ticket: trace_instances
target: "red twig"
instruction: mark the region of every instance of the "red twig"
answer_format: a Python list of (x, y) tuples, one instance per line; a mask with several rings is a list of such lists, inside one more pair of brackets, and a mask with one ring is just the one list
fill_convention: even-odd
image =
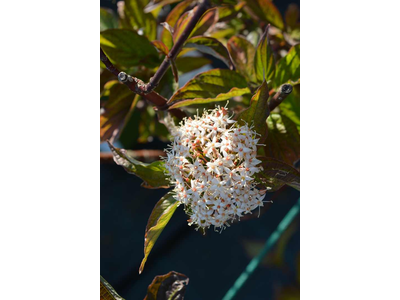
[[(208, 7), (208, 0), (199, 0), (199, 3), (191, 19), (190, 19), (182, 33), (169, 52), (154, 75), (146, 85), (142, 80), (141, 80), (118, 70), (111, 62), (100, 47), (100, 54), (101, 60), (105, 65), (109, 71), (116, 75), (121, 82), (128, 86), (130, 90), (137, 94), (141, 95), (155, 105), (158, 110), (168, 110), (167, 100), (157, 93), (153, 91), (157, 86), (167, 70), (168, 70), (171, 61), (175, 60), (185, 42), (201, 17)], [(174, 109), (169, 111), (176, 116), (180, 118), (186, 115), (180, 110)]]
[(278, 91), (271, 99), (269, 102), (269, 107), (270, 111), (271, 111), (277, 107), (292, 91), (293, 89), (292, 85), (288, 84), (283, 84)]
[(143, 92), (148, 93), (154, 89), (159, 83), (161, 79), (170, 66), (170, 61), (175, 59), (179, 53), (183, 45), (196, 25), (198, 21), (203, 14), (206, 10), (208, 6), (208, 0), (200, 0), (196, 10), (187, 25), (178, 39), (175, 43), (166, 57), (155, 74), (150, 80), (148, 84), (143, 87)]

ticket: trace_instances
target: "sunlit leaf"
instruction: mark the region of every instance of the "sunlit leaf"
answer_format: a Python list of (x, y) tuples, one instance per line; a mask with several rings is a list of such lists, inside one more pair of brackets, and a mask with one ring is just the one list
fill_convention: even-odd
[(130, 26), (129, 28), (138, 31), (142, 31), (147, 38), (151, 41), (156, 39), (157, 21), (151, 13), (144, 13), (144, 8), (149, 0), (125, 0), (125, 8), (124, 6), (125, 18)]
[(270, 23), (278, 28), (283, 30), (284, 29), (284, 25), (282, 17), (279, 11), (272, 1), (268, 0), (245, 0), (246, 4), (259, 19), (267, 23)]
[(118, 137), (124, 126), (127, 120), (129, 115), (133, 110), (135, 106), (133, 102), (135, 95), (128, 87), (120, 83), (116, 80), (112, 80), (105, 84), (101, 99), (100, 130), (100, 141), (103, 142), (109, 139), (112, 141)]
[(227, 66), (232, 67), (233, 65), (231, 58), (228, 51), (224, 45), (214, 38), (200, 36), (196, 36), (187, 40), (183, 48), (193, 48), (202, 52), (213, 56), (223, 61)]
[[(193, 36), (200, 36), (212, 27), (218, 20), (218, 12), (216, 8), (213, 8), (208, 10), (203, 14), (190, 34), (189, 38)], [(175, 24), (173, 38), (174, 42), (176, 42), (182, 34), (198, 8), (197, 6), (191, 10), (184, 13)]]
[(178, 70), (182, 73), (186, 73), (200, 68), (208, 64), (212, 64), (210, 60), (204, 57), (193, 57), (185, 56), (183, 57), (179, 57), (176, 59), (176, 63)]
[(227, 46), (230, 54), (237, 69), (247, 80), (251, 82), (255, 82), (256, 80), (254, 66), (255, 48), (245, 37), (239, 36), (234, 36), (229, 39)]
[(142, 273), (145, 264), (147, 260), (149, 254), (153, 248), (156, 241), (174, 213), (179, 203), (179, 202), (172, 197), (171, 191), (164, 196), (164, 197), (159, 200), (153, 209), (148, 221), (145, 232), (144, 257), (140, 265), (139, 274)]
[(228, 39), (234, 35), (235, 35), (237, 31), (236, 29), (232, 27), (224, 26), (223, 28), (214, 30), (211, 34), (210, 32), (210, 37), (216, 38), (217, 39), (222, 42), (223, 42), (224, 45), (227, 44), (227, 39)]
[(109, 29), (117, 28), (118, 26), (118, 21), (112, 10), (107, 8), (100, 8), (100, 31), (103, 31)]
[(254, 95), (251, 99), (250, 106), (246, 109), (238, 116), (238, 121), (242, 126), (245, 122), (250, 125), (253, 124), (254, 126), (254, 130), (261, 135), (259, 143), (263, 143), (267, 136), (267, 126), (266, 121), (268, 117), (270, 112), (268, 106), (268, 102), (269, 94), (267, 85), (265, 80), (263, 82)]
[(110, 284), (101, 276), (100, 277), (100, 300), (123, 300), (125, 299), (120, 296), (118, 294)]
[(171, 104), (170, 109), (180, 107), (196, 104), (201, 104), (226, 100), (236, 96), (240, 96), (251, 92), (247, 85), (247, 83), (244, 77), (237, 73), (237, 72), (226, 69), (213, 69), (197, 75), (175, 93), (168, 102)]
[(272, 189), (269, 191), (275, 191), (282, 187), (282, 186), (286, 184), (300, 191), (300, 174), (298, 170), (287, 164), (274, 158), (266, 157), (258, 157), (256, 158), (262, 161), (261, 165), (263, 168), (262, 172), (257, 173), (257, 177), (266, 187), (270, 187)]
[(245, 2), (241, 2), (235, 5), (226, 4), (222, 6), (217, 7), (218, 11), (219, 19), (218, 21), (221, 22), (225, 22), (233, 18), (235, 18), (238, 13), (243, 7), (246, 3)]
[(267, 81), (273, 80), (275, 73), (275, 64), (274, 55), (272, 50), (269, 44), (268, 33), (268, 27), (267, 27), (258, 44), (255, 57), (254, 63), (257, 82), (261, 83), (264, 79), (264, 77)]
[(120, 65), (127, 67), (142, 65), (152, 68), (157, 66), (160, 62), (159, 56), (155, 48), (145, 36), (141, 36), (134, 31), (126, 29), (109, 29), (100, 33), (100, 44), (102, 48), (111, 61)]
[(165, 163), (162, 161), (156, 161), (149, 164), (141, 162), (133, 158), (128, 155), (126, 150), (117, 148), (113, 146), (110, 142), (108, 142), (109, 146), (114, 157), (114, 161), (119, 165), (123, 167), (128, 173), (133, 174), (137, 176), (146, 182), (148, 186), (155, 187), (166, 188), (169, 186), (169, 182), (165, 174)]
[(276, 70), (276, 74), (274, 82), (274, 86), (278, 87), (285, 83), (290, 83), (294, 84), (299, 82), (300, 76), (300, 44), (299, 44), (292, 47), (286, 56), (280, 59), (277, 64)]
[(148, 3), (144, 9), (144, 12), (147, 13), (148, 13), (158, 8), (160, 8), (166, 5), (171, 4), (182, 1), (180, 0), (153, 0)]
[(168, 48), (163, 42), (156, 40), (154, 41), (152, 41), (152, 43), (163, 55), (167, 55), (169, 53), (169, 49)]
[(300, 84), (293, 86), (293, 90), (279, 106), (282, 115), (288, 117), (292, 122), (296, 124), (298, 130), (300, 131)]
[(204, 33), (212, 28), (218, 21), (218, 12), (217, 8), (211, 8), (206, 11), (201, 17), (197, 23), (189, 37), (198, 36), (202, 35)]
[(151, 284), (149, 285), (147, 294), (144, 300), (178, 300), (183, 299), (187, 286), (189, 282), (189, 278), (185, 275), (174, 271), (167, 273), (169, 274), (156, 276)]
[(295, 123), (285, 116), (277, 113), (272, 113), (267, 120), (268, 128), (268, 136), (266, 141), (265, 152), (266, 156), (273, 157), (280, 160), (285, 162), (291, 165), (300, 158), (300, 136), (298, 132), (297, 127)]
[(176, 43), (177, 39), (181, 36), (188, 24), (194, 14), (198, 8), (196, 7), (193, 8), (193, 9), (186, 12), (180, 17), (176, 23), (174, 28), (173, 39), (174, 43)]
[[(189, 9), (193, 4), (193, 0), (185, 0), (177, 5), (169, 14), (167, 17), (165, 22), (168, 23), (171, 28), (174, 28), (178, 20), (185, 11)], [(163, 28), (161, 34), (161, 41), (170, 49), (172, 48), (173, 44), (173, 39), (170, 32), (167, 29)]]

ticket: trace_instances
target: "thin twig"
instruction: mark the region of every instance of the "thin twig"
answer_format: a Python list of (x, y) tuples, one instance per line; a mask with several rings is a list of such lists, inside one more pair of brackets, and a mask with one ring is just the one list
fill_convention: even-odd
[(278, 91), (271, 99), (269, 102), (269, 107), (270, 111), (271, 111), (277, 107), (292, 91), (293, 89), (292, 85), (288, 84), (283, 84)]
[(111, 62), (100, 47), (100, 58), (101, 60), (105, 65), (108, 70), (116, 76), (118, 76), (118, 75), (120, 72)]
[[(160, 81), (169, 67), (171, 61), (175, 60), (185, 42), (201, 17), (209, 5), (208, 0), (199, 0), (199, 4), (193, 15), (180, 36), (162, 63), (154, 75), (146, 85), (142, 80), (141, 80), (118, 70), (111, 62), (100, 47), (100, 51), (101, 61), (104, 63), (108, 70), (118, 77), (119, 81), (127, 85), (130, 90), (137, 94), (141, 95), (155, 105), (158, 110), (168, 110), (167, 100), (157, 93), (153, 91), (158, 85)], [(182, 118), (185, 114), (180, 110), (174, 109), (169, 111), (176, 116)]]
[[(154, 91), (150, 92), (151, 93), (145, 94), (143, 90), (138, 87), (144, 85), (143, 81), (129, 75), (124, 72), (120, 72), (112, 63), (100, 47), (100, 53), (101, 61), (104, 63), (108, 70), (118, 77), (119, 81), (126, 85), (131, 91), (142, 96), (153, 104), (156, 105), (155, 109), (160, 110), (165, 110), (168, 108), (166, 99)], [(173, 109), (168, 112), (180, 119), (184, 118), (187, 115), (179, 109)]]
[(151, 92), (159, 83), (165, 73), (168, 69), (171, 61), (174, 61), (183, 46), (183, 45), (189, 36), (199, 20), (208, 7), (208, 0), (200, 0), (196, 10), (187, 25), (178, 39), (175, 43), (155, 74), (150, 80), (148, 84), (143, 87), (143, 92), (147, 93)]

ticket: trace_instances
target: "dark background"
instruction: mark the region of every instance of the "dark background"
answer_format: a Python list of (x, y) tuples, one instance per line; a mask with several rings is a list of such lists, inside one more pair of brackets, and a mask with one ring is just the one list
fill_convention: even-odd
[[(148, 286), (157, 275), (165, 274), (173, 270), (187, 275), (190, 279), (185, 298), (189, 300), (212, 299), (221, 299), (246, 267), (252, 257), (258, 254), (266, 240), (299, 197), (299, 192), (289, 187), (283, 188), (280, 192), (268, 194), (269, 200), (273, 196), (274, 204), (267, 204), (259, 219), (256, 212), (252, 213), (254, 218), (236, 223), (220, 234), (210, 229), (205, 236), (187, 225), (187, 217), (180, 206), (159, 238), (149, 257), (142, 275), (137, 274), (143, 255), (144, 233), (148, 218), (156, 202), (166, 193), (165, 189), (152, 190), (142, 188), (140, 179), (125, 172), (122, 168), (113, 163), (107, 163), (100, 166), (101, 198), (100, 248), (101, 252), (100, 268), (102, 276), (112, 285), (121, 296), (128, 300), (141, 299), (145, 297)], [(300, 240), (299, 217), (297, 217), (273, 249), (238, 293), (235, 299), (299, 299), (299, 281), (298, 277)], [(275, 4), (283, 14), (288, 5), (297, 1), (274, 1)], [(155, 142), (143, 145), (148, 149), (163, 149), (166, 145), (156, 140)], [(116, 1), (100, 0), (101, 7), (116, 8)], [(108, 147), (102, 145), (101, 149), (106, 151)]]

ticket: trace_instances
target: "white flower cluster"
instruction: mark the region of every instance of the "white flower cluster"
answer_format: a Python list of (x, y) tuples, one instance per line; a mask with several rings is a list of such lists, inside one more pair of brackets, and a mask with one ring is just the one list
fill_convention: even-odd
[(185, 204), (185, 210), (190, 217), (189, 225), (195, 224), (203, 228), (208, 228), (212, 225), (216, 228), (224, 229), (228, 222), (240, 217), (263, 205), (263, 200), (266, 191), (261, 191), (255, 188), (254, 175), (262, 169), (257, 166), (261, 161), (256, 158), (258, 137), (256, 132), (246, 125), (240, 127), (228, 117), (228, 111), (223, 107), (219, 107), (209, 112), (204, 112), (203, 116), (184, 119), (172, 132), (174, 139), (165, 159), (166, 167), (176, 194), (174, 197), (181, 203)]

